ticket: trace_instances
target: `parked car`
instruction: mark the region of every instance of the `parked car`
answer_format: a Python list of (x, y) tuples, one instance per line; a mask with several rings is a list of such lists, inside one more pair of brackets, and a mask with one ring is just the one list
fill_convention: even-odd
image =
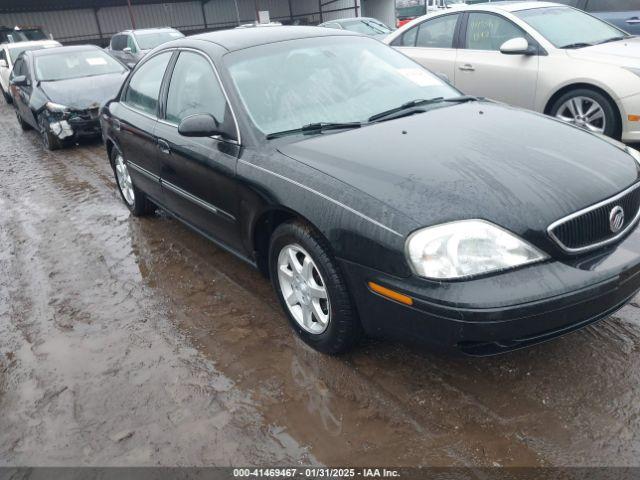
[(45, 149), (54, 150), (82, 137), (99, 136), (101, 132), (98, 118), (100, 105), (117, 93), (128, 73), (128, 68), (99, 48), (91, 45), (24, 51), (16, 60), (10, 81), (11, 92), (18, 122), (24, 130), (33, 128), (40, 133)]
[(152, 49), (164, 43), (184, 37), (182, 33), (172, 28), (150, 28), (148, 29), (128, 30), (119, 33), (113, 36), (107, 49), (110, 54), (131, 68)]
[(629, 142), (640, 142), (640, 40), (605, 22), (574, 8), (546, 2), (505, 2), (465, 7), (420, 18), (389, 36), (385, 41), (431, 70), (447, 75), (457, 88), (469, 94), (483, 96), (548, 114), (590, 130)]
[(0, 44), (0, 90), (6, 102), (10, 104), (12, 102), (12, 98), (9, 92), (9, 78), (15, 61), (21, 53), (27, 50), (36, 50), (46, 48), (58, 47), (62, 45), (56, 41), (48, 40), (43, 41), (38, 41)]
[(356, 18), (350, 18), (334, 20), (319, 24), (320, 27), (342, 29), (363, 34), (369, 36), (380, 39), (384, 38), (392, 32), (392, 29), (380, 21), (373, 18), (363, 17), (358, 17)]
[(608, 22), (629, 33), (635, 35), (640, 35), (640, 2), (637, 0), (557, 0), (558, 3), (567, 5), (581, 9)]
[(260, 30), (227, 30), (190, 37), (160, 47), (138, 64), (115, 99), (103, 105), (101, 119), (106, 148), (123, 201), (134, 215), (145, 215), (158, 206), (269, 276), (293, 329), (309, 345), (328, 354), (349, 350), (363, 332), (453, 347), (477, 355), (497, 353), (551, 339), (604, 318), (629, 301), (640, 288), (640, 233), (636, 228), (640, 210), (640, 153), (612, 140), (535, 113), (465, 96), (407, 57), (376, 40), (349, 32), (311, 27), (277, 27)]
[(435, 12), (441, 9), (452, 8), (460, 5), (465, 4), (465, 0), (396, 0), (396, 19), (397, 17), (396, 27), (399, 28), (416, 18), (427, 14)]
[(33, 41), (53, 40), (53, 36), (46, 34), (41, 27), (33, 26), (18, 26), (12, 27), (4, 26), (0, 26), (0, 44), (7, 43), (15, 43)]

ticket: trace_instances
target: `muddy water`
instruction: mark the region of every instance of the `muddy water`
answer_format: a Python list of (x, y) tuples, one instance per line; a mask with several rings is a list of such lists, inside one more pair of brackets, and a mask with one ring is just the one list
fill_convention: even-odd
[(44, 152), (34, 132), (22, 133), (10, 109), (2, 105), (0, 115), (0, 465), (208, 465), (273, 464), (388, 465), (639, 465), (640, 453), (640, 309), (633, 304), (598, 325), (552, 343), (492, 359), (455, 358), (390, 343), (369, 341), (350, 355), (332, 359), (312, 351), (293, 336), (266, 280), (252, 269), (163, 214), (143, 219), (132, 218), (118, 198), (102, 145), (96, 143), (52, 153)]

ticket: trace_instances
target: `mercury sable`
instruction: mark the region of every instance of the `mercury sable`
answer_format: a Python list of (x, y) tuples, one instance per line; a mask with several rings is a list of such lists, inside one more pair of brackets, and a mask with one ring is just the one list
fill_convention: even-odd
[[(640, 210), (639, 153), (611, 140), (539, 114), (465, 96), (405, 56), (375, 40), (347, 32), (313, 27), (277, 27), (216, 32), (169, 42), (150, 53), (132, 72), (117, 97), (102, 107), (101, 120), (107, 150), (121, 196), (133, 215), (148, 214), (158, 206), (269, 276), (292, 327), (303, 340), (320, 351), (333, 354), (349, 350), (363, 334), (400, 338), (452, 348), (476, 355), (494, 354), (550, 339), (601, 320), (625, 304), (640, 287), (640, 234), (635, 230)], [(257, 318), (255, 328), (269, 328)]]

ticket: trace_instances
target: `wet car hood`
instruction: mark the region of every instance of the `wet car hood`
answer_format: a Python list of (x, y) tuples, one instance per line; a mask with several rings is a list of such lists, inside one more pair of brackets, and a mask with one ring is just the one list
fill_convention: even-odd
[(65, 80), (40, 83), (40, 88), (52, 102), (67, 106), (74, 109), (81, 110), (93, 108), (102, 104), (116, 95), (129, 72), (86, 77)]
[(476, 218), (486, 219), (525, 236), (528, 231), (543, 232), (553, 221), (614, 195), (638, 180), (639, 165), (628, 153), (594, 135), (535, 113), (486, 102), (473, 102), (434, 109), (424, 113), (340, 133), (326, 134), (280, 147), (280, 152), (338, 179), (383, 202), (416, 221), (416, 226), (427, 226), (453, 220)]

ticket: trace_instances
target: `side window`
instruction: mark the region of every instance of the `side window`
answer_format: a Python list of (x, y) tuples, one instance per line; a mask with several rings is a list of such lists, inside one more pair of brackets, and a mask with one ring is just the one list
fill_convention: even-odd
[(125, 45), (125, 36), (120, 34), (113, 37), (111, 46), (112, 50), (116, 51), (120, 51), (124, 49)]
[(456, 27), (459, 16), (457, 13), (453, 15), (446, 15), (423, 22), (419, 27), (416, 44), (417, 47), (434, 48), (453, 48)]
[(526, 33), (511, 22), (499, 16), (490, 14), (480, 13), (470, 13), (468, 21), (465, 44), (466, 49), (478, 50), (499, 51), (502, 44), (511, 39), (521, 37), (527, 38)]
[(4, 49), (0, 49), (0, 60), (7, 60), (6, 53)]
[(213, 115), (220, 124), (224, 124), (227, 107), (226, 100), (213, 69), (208, 60), (201, 55), (191, 52), (182, 52), (177, 60), (170, 83), (168, 94), (166, 112), (166, 119), (170, 122), (178, 124), (185, 118), (190, 115), (206, 113)]
[(406, 31), (403, 35), (402, 35), (393, 41), (392, 46), (398, 46), (413, 47), (416, 43), (416, 39), (419, 27), (416, 26)]
[(137, 53), (137, 48), (134, 40), (133, 35), (128, 35), (126, 36), (127, 42), (126, 46), (131, 49), (132, 54), (133, 53)]
[(592, 12), (615, 12), (636, 11), (640, 9), (639, 1), (635, 0), (589, 0), (586, 7), (586, 10)]
[(172, 56), (172, 52), (165, 52), (152, 58), (141, 66), (133, 75), (127, 88), (125, 95), (124, 103), (132, 107), (154, 116), (156, 115), (159, 94), (164, 74), (167, 66)]
[(13, 68), (11, 76), (12, 78), (26, 74), (26, 70), (24, 61), (22, 57), (19, 57), (16, 61)]

